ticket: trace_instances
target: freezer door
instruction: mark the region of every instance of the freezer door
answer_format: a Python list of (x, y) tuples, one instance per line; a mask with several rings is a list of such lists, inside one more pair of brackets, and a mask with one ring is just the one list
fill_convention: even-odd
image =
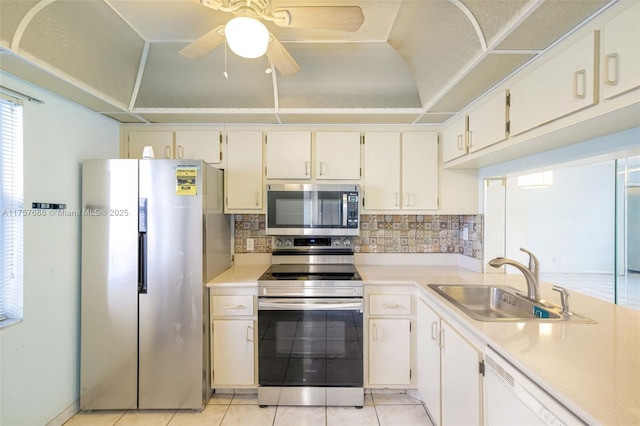
[(140, 197), (146, 200), (147, 211), (146, 224), (146, 274), (147, 278), (146, 293), (139, 294), (139, 409), (201, 409), (205, 402), (203, 398), (203, 307), (204, 293), (202, 249), (203, 233), (202, 162), (183, 160), (140, 160)]
[(137, 266), (138, 246), (138, 160), (84, 160), (82, 167), (82, 237), (81, 302), (80, 409), (85, 410), (137, 408), (137, 368), (138, 270)]

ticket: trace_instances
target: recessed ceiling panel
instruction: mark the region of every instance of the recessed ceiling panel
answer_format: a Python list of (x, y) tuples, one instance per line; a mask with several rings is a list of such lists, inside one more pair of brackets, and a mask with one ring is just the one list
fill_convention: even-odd
[(38, 13), (27, 27), (18, 47), (18, 52), (34, 58), (38, 63), (43, 63), (94, 89), (98, 92), (124, 105), (128, 105), (136, 77), (144, 42), (106, 3), (97, 1), (56, 1), (47, 6)]
[(458, 112), (508, 76), (517, 69), (534, 56), (533, 54), (490, 54), (485, 57), (469, 74), (462, 79), (440, 100), (428, 111), (432, 112)]
[(283, 124), (411, 124), (419, 115), (419, 113), (394, 113), (392, 110), (387, 113), (376, 112), (368, 113), (359, 111), (357, 112), (351, 112), (347, 111), (330, 113), (309, 111), (307, 112), (298, 114), (294, 113), (280, 113), (278, 114)]
[(530, 0), (494, 0), (490, 1), (484, 0), (461, 0), (461, 3), (467, 7), (477, 21), (482, 31), (487, 45), (490, 45), (494, 38), (501, 33), (504, 28)]
[(236, 124), (278, 124), (275, 114), (243, 113), (244, 114), (204, 113), (190, 112), (187, 114), (181, 114), (169, 112), (165, 113), (159, 112), (157, 113), (144, 113), (139, 115), (147, 120), (151, 123), (173, 123), (226, 124), (232, 123)]
[(460, 73), (462, 68), (481, 52), (481, 44), (471, 23), (465, 14), (450, 1), (409, 1), (403, 3), (388, 41), (405, 59), (409, 65), (415, 79), (423, 106), (427, 105), (432, 98)]
[(499, 45), (497, 49), (544, 49), (591, 15), (609, 1), (607, 0), (547, 0)]
[(138, 95), (135, 104), (136, 108), (274, 108), (272, 76), (265, 73), (268, 64), (266, 58), (250, 59), (241, 58), (228, 51), (226, 70), (228, 78), (224, 78), (225, 66), (225, 48), (224, 44), (199, 59), (185, 59), (177, 53), (186, 45), (183, 43), (153, 43), (150, 47)]
[(25, 15), (38, 1), (22, 0), (0, 0), (0, 40), (4, 46), (9, 47), (19, 24)]
[(214, 28), (225, 23), (233, 17), (231, 14), (213, 10), (200, 4), (193, 0), (106, 0), (146, 41), (190, 41), (198, 38)]
[(417, 108), (421, 106), (416, 87), (408, 68), (403, 60), (387, 43), (305, 44), (289, 44), (285, 46), (303, 69), (297, 74), (289, 77), (278, 76), (279, 107), (284, 108)]

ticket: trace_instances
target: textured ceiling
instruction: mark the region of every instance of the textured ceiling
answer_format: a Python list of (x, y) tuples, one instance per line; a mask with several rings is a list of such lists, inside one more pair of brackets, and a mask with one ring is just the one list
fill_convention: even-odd
[(609, 3), (605, 0), (316, 0), (273, 0), (273, 8), (292, 6), (360, 6), (366, 19), (357, 32), (287, 28), (265, 23), (301, 66), (301, 72), (285, 78), (278, 72), (264, 73), (269, 66), (267, 58), (243, 59), (225, 51), (224, 44), (199, 59), (184, 59), (177, 52), (216, 26), (225, 24), (233, 15), (208, 8), (193, 0), (0, 0), (0, 65), (3, 70), (33, 82), (122, 122), (249, 123), (442, 123)]

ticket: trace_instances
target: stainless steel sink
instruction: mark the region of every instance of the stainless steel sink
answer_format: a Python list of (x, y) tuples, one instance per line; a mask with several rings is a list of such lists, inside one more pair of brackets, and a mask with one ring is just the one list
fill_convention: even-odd
[(538, 322), (555, 321), (565, 321), (587, 323), (595, 323), (595, 321), (577, 314), (563, 314), (561, 307), (545, 301), (533, 301), (513, 288), (508, 286), (470, 285), (451, 285), (429, 284), (428, 286), (472, 318), (479, 321), (498, 322), (503, 322), (507, 321), (518, 322), (534, 321)]

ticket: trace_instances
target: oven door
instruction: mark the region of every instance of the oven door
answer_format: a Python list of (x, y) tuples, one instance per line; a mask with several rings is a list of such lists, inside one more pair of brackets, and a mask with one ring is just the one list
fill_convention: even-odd
[(275, 387), (320, 387), (363, 388), (363, 302), (361, 298), (281, 298), (260, 298), (258, 304), (259, 350), (259, 385)]

